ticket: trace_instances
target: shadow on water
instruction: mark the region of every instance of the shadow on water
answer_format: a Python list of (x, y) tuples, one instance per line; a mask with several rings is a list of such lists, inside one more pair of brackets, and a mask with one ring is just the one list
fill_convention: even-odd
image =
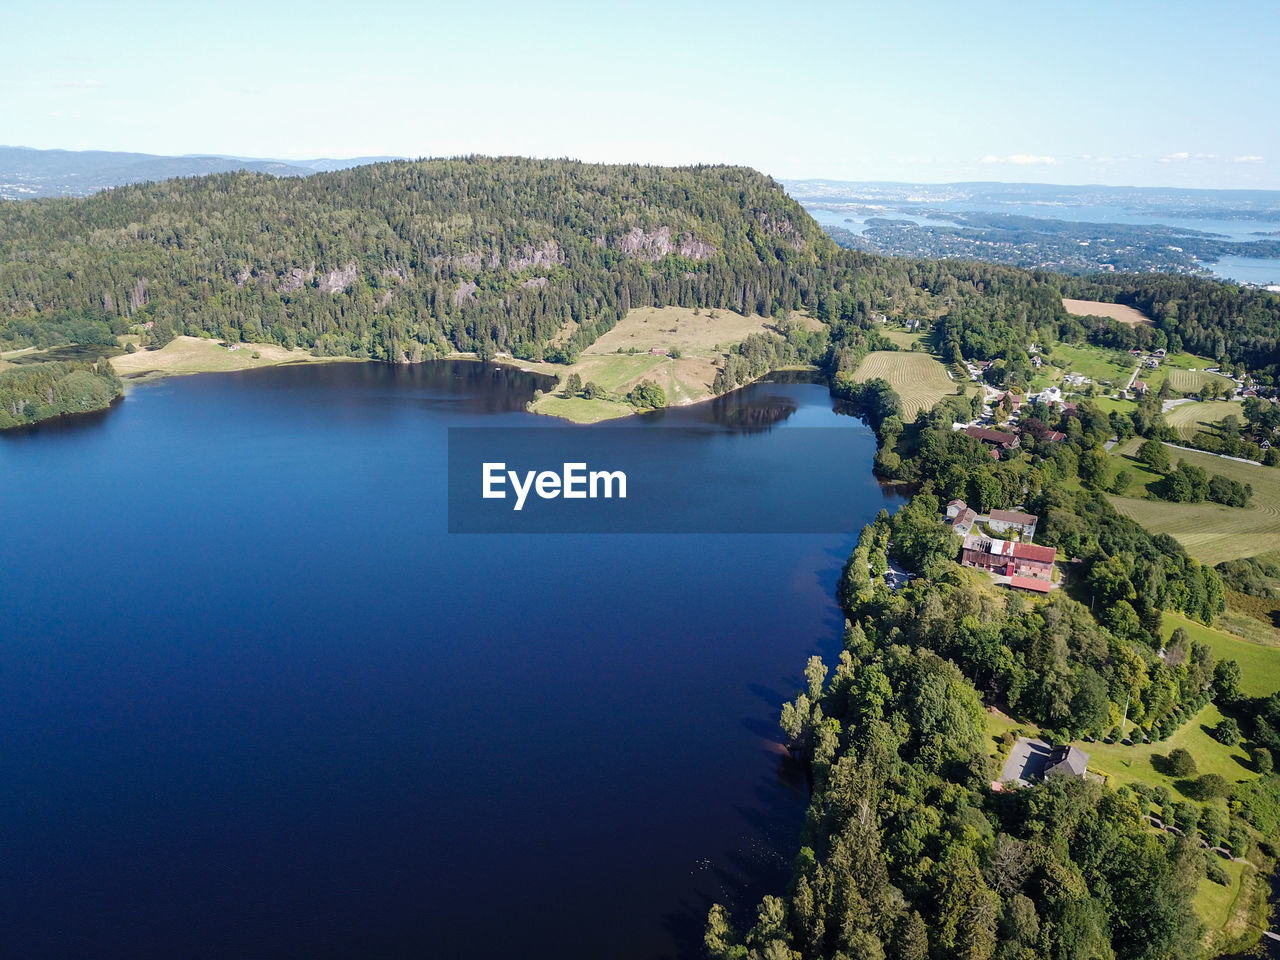
[(787, 698), (778, 691), (759, 683), (751, 683), (746, 687), (751, 693), (771, 706), (778, 706)]
[(62, 415), (30, 424), (15, 427), (0, 431), (0, 441), (39, 437), (67, 436), (99, 429), (111, 415), (122, 404), (122, 398), (117, 398), (106, 408), (83, 413)]
[(695, 900), (682, 899), (677, 909), (664, 915), (661, 923), (674, 943), (686, 946), (677, 953), (662, 953), (661, 957), (678, 958), (702, 957), (701, 944), (708, 913), (714, 903), (720, 903), (728, 910), (732, 921), (739, 930), (746, 930), (752, 922), (756, 905), (767, 894), (782, 895), (789, 881), (796, 839), (783, 809), (793, 806), (796, 797), (807, 797), (809, 786), (806, 765), (776, 743), (782, 754), (778, 756), (773, 778), (762, 783), (752, 792), (756, 805), (748, 807), (736, 803), (732, 808), (751, 828), (754, 837), (747, 845), (721, 858), (720, 862), (700, 861), (698, 869), (714, 879), (715, 894), (698, 893)]
[(711, 416), (715, 422), (745, 433), (764, 431), (777, 424), (784, 422), (796, 413), (797, 405), (791, 398), (783, 396), (762, 396), (736, 391), (716, 398), (711, 404)]

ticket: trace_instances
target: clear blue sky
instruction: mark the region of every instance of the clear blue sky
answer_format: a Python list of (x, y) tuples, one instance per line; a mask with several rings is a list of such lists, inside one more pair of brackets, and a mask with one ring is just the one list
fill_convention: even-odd
[(324, 2), (242, 5), (55, 0), (11, 5), (4, 18), (8, 40), (0, 69), (0, 144), (296, 158), (385, 154), (427, 156), (477, 152), (662, 163), (709, 161), (747, 163), (776, 176), (938, 182), (967, 179), (1280, 189), (1279, 67), (1280, 5), (1273, 2), (944, 3), (586, 2)]

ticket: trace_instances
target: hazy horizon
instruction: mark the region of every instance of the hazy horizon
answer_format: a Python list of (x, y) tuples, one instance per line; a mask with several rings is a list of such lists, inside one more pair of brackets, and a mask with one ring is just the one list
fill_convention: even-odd
[(565, 0), (534, 6), (487, 0), (463, 6), (376, 0), (358, 12), (330, 0), (262, 7), (250, 19), (133, 0), (106, 6), (77, 0), (10, 10), (5, 23), (18, 42), (0, 66), (6, 96), (0, 126), (9, 140), (44, 148), (126, 150), (169, 156), (199, 154), (215, 143), (222, 155), (279, 157), (446, 156), (474, 153), (676, 165), (703, 162), (746, 164), (784, 180), (818, 176), (854, 182), (1055, 182), (1187, 188), (1280, 189), (1280, 132), (1265, 120), (1265, 91), (1280, 87), (1271, 45), (1280, 25), (1280, 9), (1257, 0), (1232, 4), (1207, 17), (1187, 3), (1080, 3), (1067, 10), (990, 1), (963, 6), (930, 2), (892, 9), (807, 1), (780, 10), (764, 2), (695, 5), (655, 0), (640, 11)]
[[(1039, 186), (1045, 187), (1125, 189), (1150, 191), (1161, 190), (1256, 193), (1280, 193), (1280, 187), (1238, 186), (1182, 186), (1166, 183), (1138, 184), (1129, 182), (1069, 181), (1042, 179), (1007, 179), (987, 178), (940, 180), (877, 178), (847, 178), (820, 174), (783, 176), (763, 168), (761, 172), (783, 183), (825, 183), (839, 185), (880, 185), (934, 187), (973, 185)], [(0, 144), (0, 149), (60, 152), (76, 154), (109, 153), (169, 159), (215, 158), (261, 163), (301, 164), (324, 162), (357, 164), (402, 161), (424, 161), (462, 156), (498, 155), (472, 151), (459, 154), (406, 156), (378, 153), (355, 156), (278, 156), (250, 153), (244, 154), (221, 151), (197, 151), (180, 154), (159, 154), (141, 150), (117, 150), (91, 146), (81, 147), (33, 147), (28, 144)], [(533, 159), (564, 159), (586, 163), (647, 163), (640, 160), (597, 161), (560, 154), (537, 157)], [(702, 164), (729, 163), (734, 161), (693, 161), (687, 164), (671, 164), (671, 166), (688, 166)], [(511, 156), (532, 156), (528, 154), (504, 154)], [(314, 173), (326, 172), (317, 168)]]

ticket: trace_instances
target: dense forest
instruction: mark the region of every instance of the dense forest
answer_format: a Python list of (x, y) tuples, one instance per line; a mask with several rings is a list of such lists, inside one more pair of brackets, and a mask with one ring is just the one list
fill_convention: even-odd
[(121, 381), (108, 361), (102, 360), (95, 363), (57, 361), (20, 366), (7, 370), (0, 370), (0, 429), (21, 426), (59, 415), (83, 413), (106, 408), (122, 394)]
[[(239, 172), (118, 188), (84, 198), (0, 204), (0, 348), (71, 341), (71, 326), (93, 325), (79, 335), (101, 336), (149, 323), (153, 345), (181, 333), (304, 347), (316, 353), (395, 361), (423, 359), (457, 350), (551, 360), (570, 359), (634, 305), (701, 306), (771, 315), (813, 304), (835, 245), (774, 181), (750, 169), (731, 167), (664, 168), (472, 157), (463, 159), (379, 164), (298, 179)], [(569, 324), (575, 333), (555, 348), (550, 340)]]
[[(1052, 422), (1067, 438), (1043, 441), (1024, 427), (1027, 448), (998, 461), (977, 441), (950, 429), (971, 398), (951, 397), (904, 426), (899, 398), (883, 380), (849, 387), (838, 377), (836, 387), (864, 409), (896, 471), (920, 485), (910, 502), (893, 516), (884, 511), (863, 531), (844, 571), (838, 594), (847, 619), (842, 650), (833, 671), (817, 656), (805, 668), (807, 688), (781, 710), (785, 740), (810, 766), (814, 794), (786, 895), (766, 897), (743, 931), (719, 905), (708, 916), (705, 945), (715, 960), (878, 958), (1081, 958), (1186, 960), (1206, 956), (1202, 926), (1191, 903), (1204, 877), (1227, 884), (1221, 856), (1275, 858), (1280, 779), (1272, 773), (1271, 751), (1280, 746), (1280, 695), (1258, 703), (1240, 695), (1240, 666), (1220, 660), (1180, 628), (1162, 641), (1162, 610), (1180, 610), (1209, 623), (1223, 607), (1222, 574), (1191, 559), (1175, 540), (1151, 534), (1110, 507), (1088, 463), (1110, 421), (1090, 403)], [(1178, 795), (1165, 788), (1060, 778), (1014, 792), (992, 790), (999, 769), (988, 756), (986, 706), (996, 704), (1058, 744), (1078, 738), (1164, 743), (1211, 700), (1228, 716), (1214, 736), (1251, 736), (1253, 763), (1262, 778), (1234, 785), (1214, 773), (1198, 777), (1187, 751), (1171, 750), (1166, 761), (1183, 775)], [(960, 495), (981, 510), (1023, 500), (1043, 521), (1037, 541), (1055, 545), (1074, 568), (1068, 586), (1042, 602), (983, 590), (956, 561), (959, 538), (942, 522), (942, 502)], [(897, 591), (883, 577), (893, 561), (917, 576)], [(1238, 586), (1259, 579), (1252, 567), (1224, 570)], [(1154, 820), (1178, 829), (1157, 831)]]
[[(1227, 883), (1222, 856), (1248, 857), (1267, 870), (1276, 857), (1280, 780), (1272, 771), (1271, 751), (1280, 745), (1280, 696), (1253, 702), (1240, 694), (1241, 669), (1180, 630), (1161, 630), (1166, 611), (1211, 623), (1224, 608), (1224, 573), (1199, 563), (1169, 536), (1154, 535), (1116, 512), (1105, 495), (1125, 485), (1103, 448), (1112, 437), (1169, 438), (1155, 391), (1131, 413), (1105, 412), (1087, 398), (1070, 411), (1031, 405), (1022, 411), (1020, 449), (1000, 456), (953, 426), (981, 413), (981, 397), (964, 389), (907, 422), (897, 393), (884, 381), (855, 382), (837, 357), (844, 323), (876, 309), (930, 328), (944, 360), (991, 360), (990, 382), (1022, 388), (1031, 380), (1030, 346), (1131, 336), (1174, 349), (1201, 344), (1209, 355), (1230, 362), (1236, 336), (1246, 329), (1258, 342), (1238, 357), (1251, 375), (1271, 361), (1265, 339), (1278, 333), (1274, 296), (1241, 319), (1253, 296), (1204, 293), (1202, 311), (1154, 310), (1138, 293), (1164, 278), (1117, 278), (1108, 292), (1064, 277), (961, 262), (884, 261), (866, 256), (835, 288), (866, 271), (866, 303), (831, 294), (832, 392), (856, 404), (878, 436), (877, 473), (915, 484), (909, 504), (865, 527), (841, 577), (838, 594), (848, 622), (835, 669), (814, 656), (805, 670), (807, 688), (781, 710), (783, 736), (812, 772), (813, 795), (790, 887), (764, 900), (743, 926), (719, 905), (708, 916), (705, 945), (715, 960), (889, 958), (1091, 958), (1192, 959), (1209, 952), (1192, 902), (1202, 882)], [(1011, 793), (990, 788), (1000, 772), (988, 755), (986, 709), (994, 704), (1057, 744), (1077, 739), (1163, 744), (1211, 702), (1228, 717), (1214, 737), (1249, 737), (1257, 779), (1234, 785), (1213, 773), (1198, 777), (1187, 751), (1170, 750), (1167, 761), (1183, 778), (1178, 790), (1060, 778)], [(957, 561), (960, 540), (943, 521), (942, 506), (959, 497), (979, 511), (1018, 504), (1041, 518), (1036, 541), (1054, 546), (1072, 570), (1066, 587), (1041, 602), (982, 589)], [(1130, 328), (1067, 315), (1060, 300), (1067, 294), (1134, 303), (1164, 318), (1153, 327)], [(1275, 405), (1256, 399), (1245, 413), (1248, 424), (1269, 422)], [(893, 563), (914, 577), (896, 590), (884, 576)], [(1220, 485), (1216, 495), (1239, 503), (1249, 492)], [(1181, 478), (1209, 496), (1209, 476)], [(1194, 281), (1185, 288), (1188, 301), (1202, 295)], [(1234, 584), (1253, 575), (1231, 568)]]

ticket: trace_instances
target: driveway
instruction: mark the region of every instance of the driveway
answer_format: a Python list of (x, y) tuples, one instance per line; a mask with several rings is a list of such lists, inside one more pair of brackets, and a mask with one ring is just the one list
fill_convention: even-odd
[(1039, 739), (1020, 738), (1013, 747), (1001, 771), (1000, 780), (1004, 782), (1013, 781), (1025, 786), (1031, 781), (1041, 777), (1049, 759), (1051, 748), (1049, 744)]

